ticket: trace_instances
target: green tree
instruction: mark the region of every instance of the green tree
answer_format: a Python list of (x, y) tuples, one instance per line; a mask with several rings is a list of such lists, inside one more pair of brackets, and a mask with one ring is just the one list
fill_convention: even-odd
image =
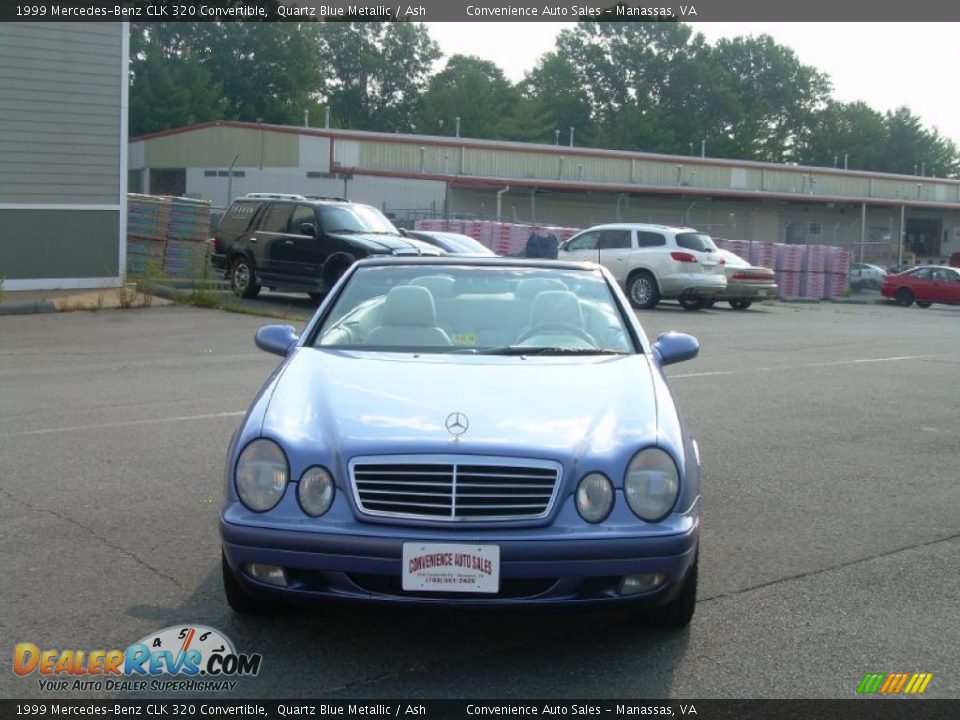
[(222, 86), (227, 104), (226, 118), (230, 119), (285, 124), (300, 124), (303, 110), (311, 105), (321, 83), (321, 75), (316, 54), (317, 23), (262, 23), (230, 22), (225, 23), (197, 23), (191, 38), (191, 53), (204, 67), (209, 68)]
[(141, 23), (133, 23), (131, 27), (130, 47), (130, 94), (129, 133), (133, 136), (204, 121), (223, 119), (226, 106), (222, 87), (215, 82), (206, 68), (182, 55), (178, 47), (164, 44), (171, 39), (164, 37), (159, 25), (149, 28)]
[(887, 158), (887, 148), (889, 144), (888, 130), (884, 115), (862, 102), (843, 103), (832, 101), (817, 114), (811, 130), (806, 137), (798, 158), (804, 164), (831, 167), (835, 165), (842, 167), (846, 156), (851, 169), (882, 171), (891, 170)]
[(774, 162), (792, 161), (814, 125), (817, 111), (821, 109), (829, 98), (831, 87), (828, 77), (811, 67), (801, 64), (792, 50), (775, 42), (769, 35), (721, 39), (712, 51), (713, 61), (722, 70), (728, 88), (738, 95), (740, 110), (731, 120), (728, 139), (734, 156)]
[(500, 68), (492, 62), (475, 57), (456, 54), (449, 58), (444, 69), (432, 77), (423, 99), (423, 104), (417, 125), (418, 132), (452, 135), (456, 116), (460, 118), (460, 132), (462, 136), (493, 139), (510, 139), (511, 123), (505, 121), (515, 113), (521, 98), (518, 90), (513, 87)]
[(888, 111), (885, 118), (888, 137), (885, 155), (886, 170), (898, 173), (913, 174), (922, 170), (927, 176), (952, 177), (957, 175), (960, 166), (956, 145), (942, 136), (935, 129), (931, 132), (924, 129), (919, 118), (906, 107), (900, 107), (893, 111)]
[(321, 79), (317, 57), (317, 24), (311, 23), (133, 23), (131, 27), (131, 135), (209, 120), (227, 119), (285, 124), (299, 123), (304, 109), (314, 106)]
[(412, 128), (433, 64), (441, 55), (438, 45), (431, 39), (424, 25), (405, 22), (331, 22), (320, 25), (318, 41), (319, 61), (324, 70), (321, 95), (330, 108), (333, 122), (337, 125), (346, 128), (389, 131), (408, 131)]
[(668, 22), (634, 23), (613, 23), (585, 21), (573, 28), (562, 31), (557, 39), (557, 54), (566, 59), (575, 72), (578, 88), (590, 98), (593, 117), (601, 124), (611, 121), (618, 112), (632, 107), (644, 112), (659, 106), (671, 85), (675, 71), (704, 46), (703, 37), (684, 24)]
[(595, 143), (589, 93), (579, 84), (580, 80), (576, 69), (569, 60), (555, 52), (549, 52), (542, 56), (533, 69), (527, 74), (518, 86), (522, 96), (535, 107), (542, 121), (547, 127), (547, 142), (557, 139), (549, 135), (559, 129), (561, 143), (568, 139), (569, 128), (575, 128), (576, 142), (586, 145)]

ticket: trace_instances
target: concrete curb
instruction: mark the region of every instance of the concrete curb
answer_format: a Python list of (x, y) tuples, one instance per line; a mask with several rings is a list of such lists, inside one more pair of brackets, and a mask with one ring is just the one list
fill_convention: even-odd
[(20, 315), (57, 312), (53, 301), (47, 300), (39, 300), (37, 301), (14, 301), (0, 302), (0, 315)]
[(188, 285), (181, 287), (173, 284), (140, 282), (137, 285), (140, 291), (148, 293), (170, 300), (181, 301), (184, 297), (189, 295), (196, 290), (213, 290), (222, 298), (233, 297), (233, 293), (229, 292), (223, 285), (211, 285), (200, 287), (196, 287)]

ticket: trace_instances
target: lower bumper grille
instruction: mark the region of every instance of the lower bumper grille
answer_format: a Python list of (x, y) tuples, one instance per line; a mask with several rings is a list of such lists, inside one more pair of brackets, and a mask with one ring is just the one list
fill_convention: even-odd
[(501, 581), (499, 591), (495, 593), (464, 593), (404, 591), (400, 577), (365, 574), (348, 574), (349, 579), (361, 589), (370, 593), (400, 597), (412, 597), (428, 599), (465, 599), (502, 598), (529, 598), (544, 594), (552, 589), (559, 580), (551, 578), (515, 580), (507, 579)]

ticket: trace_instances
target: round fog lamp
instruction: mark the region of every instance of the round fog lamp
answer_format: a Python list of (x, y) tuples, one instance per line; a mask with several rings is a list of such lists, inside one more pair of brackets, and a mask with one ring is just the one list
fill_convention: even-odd
[(313, 517), (319, 517), (328, 511), (334, 498), (334, 484), (331, 476), (327, 470), (317, 465), (306, 470), (300, 479), (297, 494), (300, 505), (304, 512)]
[(287, 581), (284, 569), (282, 567), (256, 563), (247, 563), (246, 568), (247, 572), (253, 577), (265, 583), (283, 587), (287, 585)]
[(649, 573), (647, 574), (637, 574), (625, 576), (623, 579), (620, 590), (620, 595), (631, 595), (638, 594), (650, 591), (662, 585), (666, 578), (664, 574), (660, 573)]
[(580, 481), (576, 493), (576, 504), (578, 512), (585, 521), (592, 523), (598, 523), (605, 519), (609, 514), (613, 506), (614, 492), (612, 484), (607, 477), (599, 473), (590, 473)]

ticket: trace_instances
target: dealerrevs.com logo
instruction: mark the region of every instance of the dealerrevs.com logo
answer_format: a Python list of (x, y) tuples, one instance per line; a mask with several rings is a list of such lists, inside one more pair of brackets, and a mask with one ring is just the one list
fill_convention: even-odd
[(254, 676), (259, 673), (262, 657), (259, 653), (247, 654), (237, 653), (232, 642), (217, 629), (199, 625), (169, 627), (145, 637), (123, 650), (75, 650), (41, 649), (33, 643), (20, 643), (15, 646), (13, 668), (15, 675), (27, 677), (37, 673), (40, 691), (233, 691), (237, 684), (236, 677)]

